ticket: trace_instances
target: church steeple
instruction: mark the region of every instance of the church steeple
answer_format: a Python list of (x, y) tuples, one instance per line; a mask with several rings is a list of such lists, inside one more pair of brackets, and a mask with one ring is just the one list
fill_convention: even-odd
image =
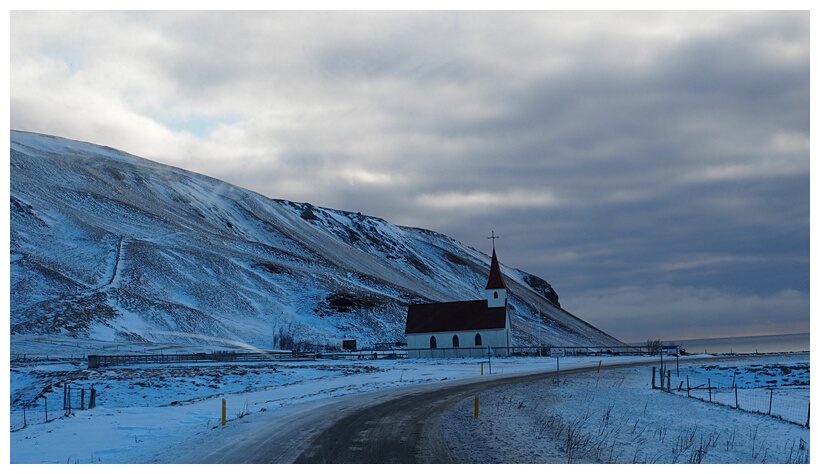
[(503, 280), (498, 260), (498, 259), (494, 248), (493, 251), (488, 281), (486, 289), (496, 289), (507, 288)]
[(493, 251), (488, 282), (485, 288), (488, 303), (488, 307), (500, 307), (506, 305), (506, 286), (503, 279), (495, 250), (493, 247)]

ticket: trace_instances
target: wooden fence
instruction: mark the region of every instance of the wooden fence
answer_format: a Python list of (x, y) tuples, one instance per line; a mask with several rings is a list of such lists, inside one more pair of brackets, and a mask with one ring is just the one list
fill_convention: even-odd
[(226, 352), (204, 353), (152, 354), (120, 355), (88, 355), (88, 369), (112, 366), (146, 364), (194, 363), (204, 363), (213, 362), (222, 363), (245, 362), (280, 362), (313, 361), (319, 359), (394, 359), (406, 357), (406, 351), (383, 351), (362, 350), (327, 353), (307, 352), (260, 351), (256, 352)]
[[(491, 357), (505, 357), (509, 356), (518, 357), (551, 357), (551, 348), (562, 349), (564, 356), (593, 356), (610, 355), (614, 356), (621, 355), (658, 355), (661, 349), (635, 345), (636, 346), (613, 346), (601, 347), (579, 346), (526, 346), (492, 347)], [(457, 347), (453, 348), (411, 348), (407, 350), (408, 357), (419, 358), (462, 358), (467, 357), (484, 358), (488, 356), (486, 347)]]
[[(772, 386), (766, 383), (740, 388), (734, 382), (729, 385), (717, 383), (708, 376), (690, 380), (689, 374), (682, 377), (674, 376), (675, 371), (668, 369), (659, 372), (656, 379), (656, 367), (652, 366), (651, 388), (696, 399), (701, 401), (724, 406), (753, 413), (762, 414), (810, 428), (809, 386)], [(805, 395), (798, 393), (803, 391)]]

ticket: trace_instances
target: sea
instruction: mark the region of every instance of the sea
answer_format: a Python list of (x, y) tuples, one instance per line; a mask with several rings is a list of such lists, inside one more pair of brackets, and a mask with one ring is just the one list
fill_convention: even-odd
[(764, 353), (797, 352), (810, 351), (810, 333), (793, 334), (716, 338), (664, 341), (663, 345), (677, 345), (690, 354), (704, 353), (715, 354), (745, 354)]

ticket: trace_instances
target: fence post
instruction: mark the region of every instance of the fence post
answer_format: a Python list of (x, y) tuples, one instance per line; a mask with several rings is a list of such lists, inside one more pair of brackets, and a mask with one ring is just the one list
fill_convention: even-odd
[(656, 367), (654, 366), (652, 366), (652, 388), (655, 389), (656, 387), (655, 381)]
[(91, 409), (95, 408), (96, 404), (96, 391), (94, 387), (92, 387), (90, 393), (90, 397), (89, 404), (88, 408)]
[(770, 398), (768, 410), (768, 415), (771, 415), (771, 411), (773, 394), (773, 388), (770, 388)]
[(479, 396), (475, 396), (474, 403), (474, 418), (478, 418), (479, 416), (479, 402), (480, 404)]
[(80, 409), (83, 410), (85, 410), (85, 390), (83, 387), (81, 390), (81, 405)]
[(736, 384), (734, 387), (736, 405), (735, 408), (737, 409), (739, 408), (738, 397), (738, 390)]
[(687, 390), (687, 397), (689, 398), (691, 397), (690, 392), (690, 386), (689, 377), (687, 374), (686, 378)]
[(809, 405), (807, 407), (807, 417), (805, 425), (807, 429), (808, 428), (809, 428), (810, 410), (810, 402)]
[(710, 378), (707, 379), (708, 387), (709, 401), (711, 404), (712, 400), (712, 394), (711, 389), (712, 391), (711, 385)]
[(223, 397), (222, 402), (222, 410), (221, 425), (224, 426), (226, 425), (226, 401)]
[(667, 370), (667, 392), (671, 393), (671, 370)]

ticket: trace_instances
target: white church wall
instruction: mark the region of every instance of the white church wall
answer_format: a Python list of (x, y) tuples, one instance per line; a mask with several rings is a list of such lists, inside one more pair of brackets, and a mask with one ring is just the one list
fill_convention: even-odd
[[(469, 357), (486, 357), (487, 346), (491, 347), (494, 356), (509, 356), (509, 343), (507, 335), (507, 330), (503, 329), (466, 331), (431, 333), (407, 334), (408, 357), (458, 358)], [(436, 337), (436, 348), (431, 350), (430, 343), (430, 337)], [(475, 339), (476, 334), (481, 335), (481, 345), (477, 347)], [(453, 335), (458, 336), (459, 346), (454, 348), (453, 341)]]

